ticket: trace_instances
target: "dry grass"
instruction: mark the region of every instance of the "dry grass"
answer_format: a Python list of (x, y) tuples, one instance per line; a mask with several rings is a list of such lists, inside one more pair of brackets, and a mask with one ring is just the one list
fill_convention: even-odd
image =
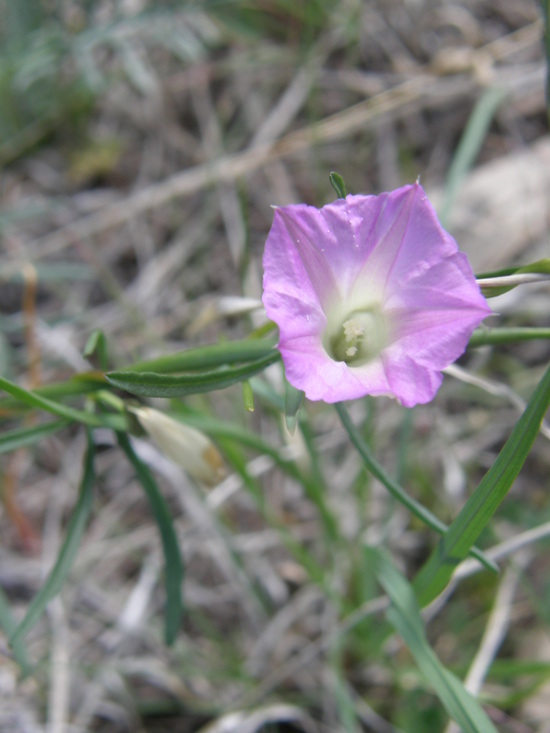
[[(550, 144), (546, 135), (540, 10), (535, 0), (428, 2), (316, 2), (317, 15), (273, 1), (256, 3), (257, 13), (245, 14), (243, 3), (193, 14), (174, 9), (171, 22), (198, 38), (197, 56), (182, 61), (129, 15), (120, 26), (120, 47), (97, 47), (94, 60), (109, 82), (83, 126), (64, 120), (36, 147), (13, 159), (1, 173), (0, 352), (2, 374), (49, 383), (90, 367), (81, 351), (94, 328), (105, 331), (114, 365), (248, 333), (258, 314), (244, 315), (229, 296), (260, 297), (262, 252), (273, 205), (302, 201), (319, 205), (333, 198), (327, 172), (340, 171), (352, 192), (382, 191), (420, 176), (436, 201), (473, 105), (490, 85), (502, 87), (507, 93), (490, 126), (475, 169), (458, 194), (449, 225), (478, 269), (493, 269), (546, 256), (550, 210)], [(0, 635), (0, 729), (3, 733), (160, 732), (249, 733), (259, 730), (320, 732), (440, 730), (444, 721), (396, 638), (378, 644), (378, 614), (384, 606), (361, 559), (360, 543), (384, 541), (411, 572), (425, 556), (434, 539), (365, 475), (333, 412), (314, 404), (307, 408), (311, 447), (284, 432), (275, 411), (259, 396), (254, 414), (245, 414), (239, 389), (188, 400), (190, 408), (240, 424), (292, 456), (306, 472), (322, 468), (327, 505), (338, 532), (332, 539), (301, 484), (281, 472), (269, 457), (224, 443), (220, 448), (241, 467), (207, 494), (145, 441), (135, 441), (141, 456), (153, 467), (171, 507), (186, 564), (186, 620), (173, 649), (162, 641), (162, 553), (145, 498), (109, 433), (96, 435), (102, 446), (93, 516), (69, 581), (27, 640), (34, 675), (24, 680)], [(448, 377), (435, 403), (410, 415), (385, 399), (351, 406), (382, 463), (438, 515), (448, 521), (495, 456), (518, 416), (516, 394), (528, 396), (549, 356), (547, 345), (537, 343), (495, 351), (480, 349), (461, 365), (507, 387), (504, 397)], [(463, 673), (478, 651), (470, 682), (477, 692), (504, 637), (503, 659), (521, 661), (525, 631), (534, 639), (532, 661), (547, 635), (548, 562), (529, 534), (527, 550), (504, 544), (506, 570), (499, 580), (473, 577), (428, 614), (430, 638), (442, 659)], [(76, 494), (85, 444), (82, 433), (73, 429), (1, 461), (5, 486), (14, 483), (20, 522), (6, 503), (0, 510), (0, 584), (19, 618), (54, 562)], [(550, 520), (546, 491), (549, 466), (547, 439), (540, 437), (486, 544), (497, 545)], [(535, 692), (511, 699), (524, 686), (500, 673), (485, 688), (499, 730), (512, 733), (543, 730), (550, 713)], [(517, 289), (493, 302), (503, 322), (547, 326), (547, 286)], [(309, 552), (326, 574), (317, 583), (285, 541), (285, 531)], [(278, 523), (266, 519), (251, 489), (259, 488)], [(29, 262), (37, 273), (36, 314), (33, 305)], [(276, 369), (266, 384), (279, 387)]]

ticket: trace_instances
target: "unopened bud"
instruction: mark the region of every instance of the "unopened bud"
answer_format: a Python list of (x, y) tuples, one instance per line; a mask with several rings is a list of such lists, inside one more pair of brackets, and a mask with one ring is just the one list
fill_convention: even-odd
[(143, 428), (156, 444), (162, 453), (184, 469), (193, 479), (198, 480), (209, 486), (213, 486), (223, 479), (226, 472), (223, 460), (217, 449), (205, 434), (170, 417), (155, 409), (147, 407), (131, 408)]

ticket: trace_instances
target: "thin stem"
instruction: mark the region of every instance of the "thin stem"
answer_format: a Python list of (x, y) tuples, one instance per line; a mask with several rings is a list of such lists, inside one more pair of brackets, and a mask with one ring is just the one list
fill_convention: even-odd
[[(390, 477), (372, 455), (369, 449), (362, 439), (357, 429), (353, 423), (343, 403), (337, 403), (335, 407), (342, 423), (355, 447), (361, 456), (368, 471), (384, 485), (393, 496), (413, 514), (431, 528), (443, 536), (448, 528), (446, 524), (440, 520), (427, 509), (407, 494), (402, 487)], [(479, 560), (487, 569), (498, 573), (498, 567), (477, 548), (472, 548), (471, 554)]]
[(550, 339), (550, 328), (525, 327), (527, 328), (497, 328), (491, 329), (481, 328), (475, 331), (471, 337), (468, 345), (471, 347), (476, 347), (484, 345), (491, 345), (513, 343), (527, 340)]

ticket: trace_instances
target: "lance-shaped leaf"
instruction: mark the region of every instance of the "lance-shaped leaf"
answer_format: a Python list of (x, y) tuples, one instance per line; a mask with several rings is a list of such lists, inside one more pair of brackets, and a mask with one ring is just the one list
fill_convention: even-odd
[(407, 646), (419, 668), (430, 684), (452, 719), (458, 723), (463, 733), (498, 733), (479, 703), (465, 688), (462, 682), (442, 664), (430, 646), (426, 637), (424, 626), (412, 588), (405, 578), (398, 571), (386, 553), (374, 548), (366, 548), (369, 559), (374, 566), (378, 581), (390, 598), (391, 602), (387, 617)]
[(160, 534), (165, 560), (165, 585), (166, 595), (165, 618), (165, 640), (168, 645), (173, 644), (179, 630), (183, 613), (182, 587), (184, 572), (183, 563), (177, 538), (169, 508), (156, 483), (148, 467), (142, 462), (133, 449), (127, 435), (119, 432), (118, 437), (119, 444), (134, 468), (138, 479), (149, 501)]
[(150, 372), (121, 371), (108, 373), (106, 377), (112, 385), (125, 390), (133, 394), (146, 397), (179, 397), (221, 389), (236, 383), (241, 382), (262, 371), (280, 358), (278, 351), (271, 348), (267, 356), (241, 366), (231, 367), (224, 367), (211, 371), (178, 375), (162, 374)]
[(0, 436), (0, 454), (33, 444), (46, 436), (61, 430), (68, 425), (68, 420), (59, 420), (57, 421), (52, 421), (39, 425), (9, 431)]
[(94, 460), (95, 448), (90, 432), (88, 432), (88, 445), (85, 458), (83, 475), (78, 500), (67, 528), (65, 539), (55, 564), (41, 589), (32, 601), (26, 614), (10, 637), (10, 644), (15, 648), (40, 618), (50, 600), (54, 598), (60, 591), (68, 575), (73, 563), (92, 509), (93, 495), (93, 489), (95, 481)]
[(419, 603), (423, 606), (430, 602), (444, 589), (456, 567), (466, 556), (504, 499), (521, 469), (538, 434), (544, 416), (550, 405), (550, 366), (533, 394), (524, 412), (516, 424), (510, 436), (491, 467), (449, 528), (415, 579), (414, 586), (418, 596)]

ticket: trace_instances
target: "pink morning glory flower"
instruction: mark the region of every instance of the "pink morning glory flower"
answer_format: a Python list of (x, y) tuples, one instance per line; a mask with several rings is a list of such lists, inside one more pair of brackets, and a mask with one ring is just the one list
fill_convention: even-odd
[(432, 400), (442, 381), (442, 370), (462, 355), (474, 329), (490, 312), (465, 255), (459, 251), (456, 242), (443, 228), (419, 183), (378, 195), (349, 195), (319, 209), (302, 204), (276, 208), (264, 255), (264, 303), (268, 317), (279, 326), (279, 345), (288, 381), (312, 400), (322, 400), (329, 403), (371, 395), (390, 395), (409, 407)]

